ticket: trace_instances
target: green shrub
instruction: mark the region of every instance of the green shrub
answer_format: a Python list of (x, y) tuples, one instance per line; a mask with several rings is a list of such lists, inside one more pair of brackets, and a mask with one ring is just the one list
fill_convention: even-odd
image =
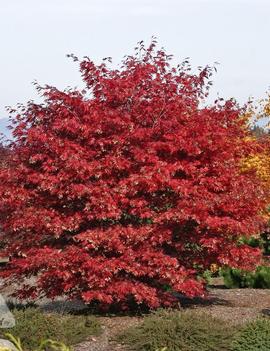
[(263, 248), (264, 241), (263, 240), (261, 236), (259, 237), (241, 237), (239, 241), (240, 244), (246, 244), (252, 247), (258, 247)]
[(91, 316), (74, 315), (70, 314), (68, 315), (52, 313), (45, 313), (38, 308), (30, 307), (32, 308), (17, 309), (11, 310), (16, 320), (16, 324), (13, 328), (1, 330), (0, 333), (3, 338), (6, 332), (11, 333), (19, 338), (26, 349), (36, 349), (42, 340), (47, 339), (53, 339), (68, 345), (76, 344), (84, 340), (91, 335), (97, 335), (102, 331), (99, 323), (95, 317)]
[(265, 255), (270, 255), (270, 236), (268, 232), (265, 232), (261, 234), (262, 244), (263, 251)]
[(270, 236), (268, 232), (262, 232), (259, 237), (241, 237), (239, 241), (240, 244), (246, 244), (252, 247), (260, 247), (265, 255), (270, 255)]
[(236, 334), (232, 343), (232, 351), (270, 351), (270, 320), (265, 318), (263, 319), (259, 319), (255, 321), (251, 322), (247, 324)]
[(231, 268), (225, 268), (221, 270), (221, 274), (223, 277), (224, 281), (224, 285), (229, 288), (243, 288), (247, 287), (251, 288), (254, 287), (255, 281), (255, 277), (254, 273), (250, 272), (247, 272), (239, 269)]
[(255, 272), (249, 272), (238, 269), (230, 268), (226, 268), (221, 270), (221, 274), (223, 277), (225, 286), (229, 288), (263, 288), (267, 289), (270, 288), (270, 267), (266, 266), (258, 266)]
[(208, 285), (211, 284), (212, 279), (213, 275), (213, 273), (208, 269), (204, 271), (202, 275), (202, 277), (206, 282)]
[(128, 329), (118, 336), (117, 340), (122, 342), (130, 347), (130, 349), (138, 351), (153, 351), (163, 349), (170, 351), (217, 351), (228, 350), (231, 338), (233, 332), (231, 328), (226, 325), (225, 322), (215, 319), (209, 315), (190, 311), (185, 312), (160, 310), (146, 317), (142, 323), (137, 326)]

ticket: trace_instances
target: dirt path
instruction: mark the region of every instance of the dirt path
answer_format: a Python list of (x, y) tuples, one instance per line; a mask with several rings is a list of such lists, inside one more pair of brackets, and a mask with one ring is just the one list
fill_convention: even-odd
[(89, 340), (82, 343), (74, 347), (74, 351), (125, 351), (127, 350), (125, 346), (114, 341), (114, 337), (119, 333), (129, 327), (138, 324), (141, 318), (133, 317), (128, 317), (101, 317), (100, 320), (102, 325), (103, 331), (102, 335), (98, 337), (94, 337)]

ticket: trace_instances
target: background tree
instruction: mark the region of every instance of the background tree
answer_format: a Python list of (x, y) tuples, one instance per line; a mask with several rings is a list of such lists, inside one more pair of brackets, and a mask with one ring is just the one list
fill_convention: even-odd
[(260, 259), (260, 251), (245, 245), (239, 246), (238, 239), (242, 234), (249, 235), (259, 232), (264, 223), (259, 211), (264, 207), (264, 192), (253, 170), (238, 171), (240, 162), (256, 145), (246, 139), (251, 134), (241, 116), (243, 112), (234, 101), (218, 102), (211, 107), (199, 107), (207, 94), (210, 84), (211, 70), (207, 67), (192, 75), (187, 61), (176, 67), (170, 65), (171, 57), (162, 50), (156, 50), (154, 41), (148, 49), (141, 42), (134, 55), (125, 57), (121, 69), (110, 69), (106, 59), (101, 65), (95, 65), (88, 57), (80, 62), (80, 70), (86, 87), (83, 91), (72, 90), (60, 91), (53, 87), (38, 87), (44, 98), (43, 104), (30, 103), (15, 115), (13, 164), (0, 171), (1, 222), (9, 243), (7, 251), (12, 257), (12, 261), (2, 274), (9, 282), (22, 280), (33, 275), (38, 278), (35, 286), (24, 285), (17, 293), (19, 297), (44, 295), (51, 297), (65, 294), (71, 298), (81, 298), (87, 302), (99, 302), (103, 307), (115, 303), (126, 309), (130, 300), (153, 307), (172, 304), (175, 300), (165, 287), (192, 296), (203, 294), (204, 284), (196, 274), (213, 263), (251, 269)]
[(243, 160), (243, 170), (254, 170), (259, 178), (261, 179), (265, 186), (268, 191), (270, 188), (270, 143), (269, 124), (268, 120), (270, 115), (270, 94), (266, 98), (261, 100), (258, 107), (254, 108), (252, 112), (254, 124), (251, 129), (252, 134), (251, 141), (252, 143), (257, 138), (257, 148), (253, 149), (253, 151), (249, 153), (248, 157)]
[(0, 167), (8, 162), (9, 154), (10, 156), (10, 151), (8, 147), (0, 143)]

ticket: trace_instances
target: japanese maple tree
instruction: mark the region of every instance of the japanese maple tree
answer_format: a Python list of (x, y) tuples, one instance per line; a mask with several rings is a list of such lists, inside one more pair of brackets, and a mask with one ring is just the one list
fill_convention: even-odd
[(241, 117), (243, 110), (232, 100), (224, 102), (218, 101), (211, 107), (201, 107), (210, 85), (211, 69), (207, 67), (196, 74), (191, 73), (187, 61), (175, 68), (171, 63), (171, 56), (156, 48), (154, 40), (147, 49), (141, 42), (133, 56), (127, 56), (119, 69), (110, 68), (109, 58), (97, 66), (88, 57), (79, 62), (85, 89), (60, 91), (53, 86), (38, 87), (45, 101), (41, 104), (30, 103), (15, 113), (13, 119), (15, 140), (12, 146), (12, 163), (0, 170), (1, 225), (9, 244), (6, 249), (12, 260), (1, 274), (10, 282), (33, 276), (37, 279), (35, 286), (23, 284), (17, 292), (19, 297), (45, 295), (52, 298), (61, 295), (82, 299), (88, 303), (98, 302), (102, 307), (117, 303), (124, 309), (131, 300), (139, 304), (143, 303), (152, 308), (173, 303), (174, 299), (169, 291), (179, 292), (190, 296), (203, 295), (204, 283), (196, 274), (214, 263), (251, 269), (260, 259), (260, 250), (237, 243), (240, 236), (257, 233), (264, 224), (260, 211), (265, 204), (263, 189), (253, 170), (240, 171), (239, 163), (256, 147), (248, 140), (249, 133), (245, 120)]

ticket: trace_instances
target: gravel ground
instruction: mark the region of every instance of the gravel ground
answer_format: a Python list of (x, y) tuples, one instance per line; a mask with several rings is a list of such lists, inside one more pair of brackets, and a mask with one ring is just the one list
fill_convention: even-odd
[(188, 307), (209, 313), (216, 317), (223, 319), (234, 324), (241, 324), (256, 318), (257, 317), (263, 315), (270, 315), (270, 290), (254, 289), (220, 289), (212, 288), (209, 292), (209, 299), (201, 303), (190, 304)]
[[(184, 309), (192, 309), (197, 311), (209, 313), (215, 317), (223, 319), (235, 325), (244, 323), (264, 314), (270, 315), (270, 290), (252, 289), (234, 289), (210, 288), (208, 298), (205, 300), (198, 299), (192, 300), (184, 298), (180, 298), (181, 304)], [(140, 318), (136, 317), (100, 317), (100, 321), (105, 332), (98, 338), (93, 338), (86, 342), (80, 344), (75, 347), (75, 351), (128, 351), (125, 347), (112, 341), (113, 337), (122, 330), (128, 327), (139, 323)]]
[[(218, 278), (208, 290), (208, 295), (206, 299), (190, 299), (182, 297), (179, 298), (181, 307), (185, 309), (192, 309), (196, 311), (205, 312), (209, 313), (217, 318), (221, 318), (233, 324), (240, 324), (253, 319), (261, 315), (270, 315), (270, 290), (254, 289), (226, 289), (222, 286), (222, 282)], [(75, 347), (75, 351), (126, 351), (124, 346), (113, 341), (114, 336), (126, 328), (139, 323), (141, 318), (132, 316), (121, 316), (103, 317), (99, 317), (104, 332), (98, 337), (93, 337)], [(74, 309), (82, 309), (86, 306), (79, 301), (68, 302), (60, 300), (54, 302), (44, 299), (39, 302), (40, 306), (46, 310), (61, 312), (65, 312)], [(3, 297), (7, 297), (9, 290), (0, 290)]]

